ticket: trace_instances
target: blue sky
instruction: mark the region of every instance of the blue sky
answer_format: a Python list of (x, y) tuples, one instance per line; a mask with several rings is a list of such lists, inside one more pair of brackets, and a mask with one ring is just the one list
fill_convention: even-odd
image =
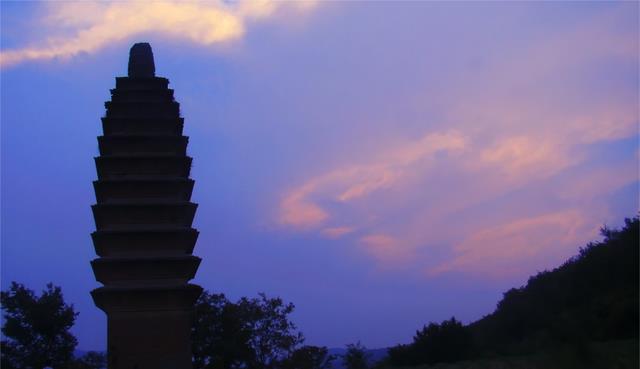
[(556, 266), (590, 240), (596, 240), (602, 224), (613, 226), (638, 213), (638, 4), (634, 2), (454, 2), (363, 2), (277, 3), (257, 2), (164, 3), (160, 2), (1, 2), (1, 196), (2, 288), (14, 280), (40, 291), (48, 281), (59, 285), (80, 313), (75, 329), (82, 349), (104, 349), (106, 334), (105, 316), (92, 303), (88, 291), (97, 287), (89, 263), (95, 256), (91, 243), (94, 167), (101, 117), (115, 77), (125, 75), (129, 48), (134, 42), (149, 41), (154, 49), (157, 74), (168, 78), (182, 109), (196, 184), (192, 200), (200, 204), (194, 225), (202, 232), (194, 253), (204, 259), (194, 281), (207, 289), (236, 298), (263, 292), (296, 303), (294, 319), (311, 344), (335, 347), (359, 340), (370, 348), (408, 342), (416, 329), (427, 323), (455, 316), (468, 323), (492, 311), (505, 289), (525, 283), (528, 275)]

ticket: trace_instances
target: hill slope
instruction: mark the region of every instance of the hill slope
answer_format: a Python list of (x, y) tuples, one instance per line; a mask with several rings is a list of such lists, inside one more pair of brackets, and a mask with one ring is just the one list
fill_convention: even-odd
[[(635, 347), (632, 352), (637, 352), (639, 306), (639, 219), (625, 219), (625, 226), (619, 230), (602, 229), (603, 241), (590, 244), (580, 250), (579, 254), (552, 271), (541, 272), (531, 278), (525, 286), (507, 291), (494, 312), (467, 326), (463, 326), (453, 319), (439, 324), (433, 323), (417, 332), (412, 344), (398, 346), (390, 349), (387, 363), (395, 365), (413, 365), (507, 356), (534, 357), (568, 349), (575, 358), (587, 360), (598, 352), (601, 357), (611, 351), (610, 347), (618, 347), (614, 342), (632, 342), (632, 344), (621, 344), (623, 348)], [(436, 346), (438, 350), (429, 349)]]
[(581, 249), (579, 254), (552, 271), (545, 271), (530, 278), (526, 286), (506, 292), (495, 312), (469, 326), (478, 347), (503, 353), (524, 352), (556, 343), (638, 338), (639, 260), (639, 220), (626, 220), (624, 229), (618, 230), (602, 229), (603, 242), (592, 243)]

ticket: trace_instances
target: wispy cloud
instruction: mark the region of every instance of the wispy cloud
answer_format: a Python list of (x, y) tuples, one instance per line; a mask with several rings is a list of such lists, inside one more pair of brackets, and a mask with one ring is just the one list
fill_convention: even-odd
[(334, 227), (326, 228), (322, 230), (322, 234), (327, 237), (331, 239), (336, 239), (353, 232), (355, 230), (351, 227), (343, 226), (339, 227)]
[(478, 162), (485, 171), (487, 166), (495, 167), (509, 180), (515, 180), (520, 179), (531, 180), (534, 172), (538, 177), (545, 177), (556, 173), (575, 163), (578, 159), (570, 156), (566, 151), (564, 145), (544, 137), (539, 138), (523, 136), (513, 136), (501, 140), (481, 151)]
[(544, 270), (554, 256), (568, 257), (567, 252), (572, 246), (582, 244), (596, 236), (598, 228), (589, 223), (584, 214), (576, 210), (567, 210), (559, 212), (546, 214), (515, 220), (489, 228), (481, 230), (468, 236), (464, 241), (454, 246), (453, 250), (455, 255), (453, 259), (428, 270), (429, 275), (434, 275), (446, 272), (457, 272), (487, 276), (498, 277), (521, 274), (523, 270)]
[(36, 27), (42, 30), (42, 39), (33, 41), (32, 46), (2, 51), (0, 55), (0, 66), (5, 67), (31, 60), (71, 57), (82, 52), (95, 52), (114, 42), (118, 42), (133, 36), (145, 33), (156, 33), (201, 45), (209, 45), (236, 40), (243, 36), (250, 22), (274, 17), (286, 11), (302, 12), (310, 10), (315, 5), (315, 1), (297, 1), (293, 2), (257, 0), (228, 3), (223, 1), (189, 2), (138, 1), (98, 2), (52, 2), (48, 4), (48, 12), (45, 18), (33, 21), (32, 27)]
[(364, 236), (359, 240), (364, 249), (367, 254), (371, 255), (374, 259), (382, 261), (382, 265), (403, 265), (412, 255), (411, 250), (402, 246), (402, 240), (396, 239), (389, 235), (380, 233), (378, 234), (371, 234)]
[(434, 162), (436, 154), (443, 152), (454, 153), (463, 151), (467, 140), (456, 131), (441, 133), (431, 133), (414, 142), (409, 142), (397, 148), (385, 150), (378, 154), (378, 158), (370, 162), (352, 165), (320, 175), (309, 180), (302, 185), (289, 191), (284, 197), (280, 204), (279, 215), (279, 222), (284, 225), (301, 228), (306, 228), (319, 226), (329, 219), (329, 212), (313, 199), (320, 193), (323, 199), (343, 203), (353, 201), (371, 194), (391, 187), (409, 179), (416, 173), (416, 168), (421, 167), (420, 171), (424, 171)]

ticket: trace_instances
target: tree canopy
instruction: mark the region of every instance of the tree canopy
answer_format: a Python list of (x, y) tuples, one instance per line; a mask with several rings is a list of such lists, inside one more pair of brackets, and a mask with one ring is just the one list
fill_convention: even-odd
[(332, 363), (336, 358), (328, 353), (327, 347), (303, 346), (293, 351), (286, 359), (285, 359), (280, 363), (281, 369), (329, 369), (333, 368)]
[(353, 344), (348, 344), (346, 353), (343, 356), (343, 363), (347, 369), (366, 369), (369, 367), (368, 362), (369, 356), (366, 351), (366, 347), (365, 347), (359, 342)]
[(0, 360), (2, 369), (39, 369), (47, 367), (71, 369), (99, 369), (104, 367), (105, 363), (104, 355), (100, 353), (90, 352), (83, 357), (78, 359), (74, 358), (74, 350), (77, 344), (77, 340), (69, 330), (73, 325), (78, 314), (73, 307), (65, 302), (60, 288), (49, 283), (39, 297), (33, 291), (18, 283), (12, 282), (9, 290), (0, 292), (0, 298), (2, 302), (3, 318), (4, 323), (2, 327), (4, 338), (1, 343)]
[(328, 369), (332, 358), (325, 347), (301, 346), (305, 339), (288, 317), (294, 311), (294, 305), (279, 298), (270, 298), (261, 293), (257, 298), (242, 298), (235, 303), (228, 300), (224, 294), (214, 294), (204, 291), (196, 303), (192, 332), (193, 360), (195, 369)]
[(472, 338), (469, 330), (465, 328), (461, 322), (452, 317), (450, 320), (445, 320), (441, 324), (431, 323), (418, 330), (413, 338), (413, 343), (409, 345), (401, 345), (391, 348), (388, 352), (389, 356), (394, 363), (405, 365), (431, 364), (439, 362), (448, 362), (460, 360), (468, 357), (472, 342)]
[(77, 315), (72, 306), (65, 303), (60, 288), (49, 284), (39, 297), (33, 292), (17, 282), (12, 282), (10, 289), (0, 293), (4, 315), (4, 323), (2, 330), (5, 338), (2, 342), (2, 367), (19, 369), (52, 367), (57, 368), (70, 367), (74, 358), (73, 353), (78, 341), (68, 330), (73, 326)]
[(530, 278), (525, 286), (509, 289), (498, 303), (494, 312), (465, 327), (454, 319), (437, 324), (432, 323), (417, 332), (411, 344), (397, 346), (389, 350), (389, 361), (395, 365), (412, 365), (461, 360), (472, 357), (525, 354), (563, 345), (586, 347), (585, 342), (637, 339), (639, 335), (639, 270), (640, 230), (638, 217), (625, 220), (625, 225), (620, 229), (602, 228), (603, 241), (593, 242), (580, 249), (579, 254), (571, 258), (554, 270), (541, 272)]

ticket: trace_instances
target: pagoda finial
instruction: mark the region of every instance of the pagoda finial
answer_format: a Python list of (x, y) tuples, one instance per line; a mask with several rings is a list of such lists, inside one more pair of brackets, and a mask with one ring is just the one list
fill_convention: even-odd
[(149, 43), (136, 43), (131, 47), (130, 52), (128, 68), (128, 76), (135, 78), (151, 78), (155, 77), (155, 68), (152, 48)]

